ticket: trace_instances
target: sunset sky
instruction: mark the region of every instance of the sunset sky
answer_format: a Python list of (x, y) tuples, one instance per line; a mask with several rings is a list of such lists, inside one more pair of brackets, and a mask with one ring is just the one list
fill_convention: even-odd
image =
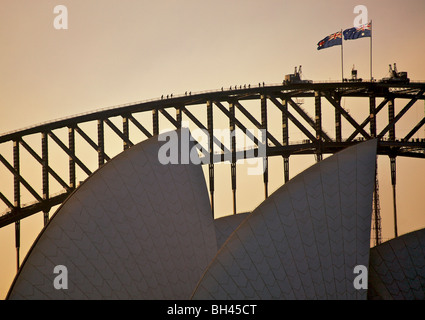
[[(317, 51), (317, 43), (327, 35), (351, 27), (357, 15), (353, 11), (356, 5), (365, 5), (368, 10), (369, 20), (373, 20), (373, 76), (378, 79), (388, 76), (388, 64), (396, 62), (400, 71), (407, 71), (411, 80), (425, 81), (425, 18), (425, 1), (369, 0), (358, 1), (344, 0), (159, 0), (155, 1), (135, 0), (68, 0), (59, 1), (3, 0), (0, 15), (0, 125), (0, 134), (46, 121), (106, 107), (159, 97), (163, 94), (181, 94), (246, 84), (269, 83), (281, 83), (285, 74), (292, 73), (295, 66), (302, 65), (305, 78), (313, 80), (341, 80), (340, 47), (335, 47)], [(423, 191), (425, 187), (425, 159), (397, 159), (397, 194), (399, 235), (425, 227), (425, 211), (423, 205)], [(14, 229), (12, 225), (0, 229), (0, 299), (5, 296), (16, 271)], [(389, 159), (381, 156), (378, 163), (379, 171), (383, 238), (393, 238), (392, 202)], [(369, 79), (369, 38), (344, 42), (344, 77), (348, 77), (354, 64), (361, 78)], [(22, 240), (21, 261), (40, 230), (42, 218), (37, 215), (22, 222)], [(406, 116), (405, 128), (402, 121), (396, 131), (401, 137), (412, 123), (416, 124), (424, 115), (424, 101), (416, 103)], [(68, 10), (68, 30), (56, 30), (52, 22), (57, 15), (53, 11), (56, 5), (65, 5)], [(290, 158), (295, 167), (290, 176), (313, 164), (312, 157), (305, 159)], [(253, 203), (247, 195), (246, 203), (241, 199), (241, 211), (258, 206), (258, 197)], [(2, 177), (3, 167), (0, 171), (0, 191), (4, 192), (11, 184)], [(271, 190), (278, 188), (282, 181), (271, 177)], [(348, 100), (345, 107), (355, 114), (355, 105)], [(396, 103), (396, 113), (409, 101)], [(423, 127), (414, 138), (425, 138)], [(301, 136), (294, 136), (293, 140), (302, 140)], [(1, 202), (0, 212), (6, 209)], [(0, 153), (5, 149), (0, 144)]]

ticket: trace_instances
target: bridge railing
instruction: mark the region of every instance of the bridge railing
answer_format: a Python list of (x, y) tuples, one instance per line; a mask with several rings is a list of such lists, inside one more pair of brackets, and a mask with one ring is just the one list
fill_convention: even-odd
[[(225, 91), (227, 92), (232, 91), (236, 91), (244, 89), (252, 89), (254, 90), (260, 88), (276, 88), (281, 87), (285, 84), (283, 83), (269, 83), (267, 84), (263, 83), (238, 85), (213, 89), (194, 92), (189, 91), (185, 93), (173, 94), (164, 95), (160, 97), (151, 98), (133, 102), (100, 108), (68, 116), (57, 118), (21, 128), (1, 133), (0, 131), (0, 137), (16, 133), (30, 129), (58, 122), (60, 121), (72, 119), (77, 117), (99, 113), (105, 111), (118, 109), (162, 100), (166, 99), (181, 98), (189, 96), (202, 95)], [(341, 84), (341, 82), (336, 80), (320, 80), (314, 81), (310, 84)], [(379, 83), (379, 80), (375, 81), (365, 80), (367, 81), (358, 82), (359, 84), (374, 83)], [(415, 80), (414, 83), (425, 84), (425, 80)], [(344, 82), (344, 84), (351, 83), (349, 82)]]

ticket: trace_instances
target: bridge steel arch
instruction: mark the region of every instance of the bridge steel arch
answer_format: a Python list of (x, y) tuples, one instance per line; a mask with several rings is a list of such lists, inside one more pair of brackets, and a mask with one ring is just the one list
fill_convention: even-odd
[[(8, 184), (3, 179), (0, 188), (0, 201), (5, 209), (0, 218), (0, 227), (15, 223), (17, 262), (19, 268), (20, 220), (39, 212), (44, 212), (44, 224), (48, 222), (50, 208), (62, 203), (77, 186), (76, 170), (88, 176), (93, 172), (86, 159), (77, 155), (76, 136), (97, 153), (97, 167), (101, 166), (112, 158), (105, 150), (105, 129), (112, 131), (121, 142), (123, 151), (136, 143), (129, 125), (147, 139), (160, 133), (160, 120), (165, 120), (175, 128), (180, 128), (184, 119), (208, 133), (211, 138), (201, 151), (205, 157), (209, 158), (208, 173), (212, 212), (214, 216), (214, 164), (231, 158), (231, 176), (233, 195), (233, 210), (236, 215), (236, 159), (247, 158), (247, 152), (237, 150), (233, 134), (229, 149), (214, 135), (216, 111), (228, 120), (230, 133), (240, 129), (258, 146), (261, 139), (248, 131), (241, 117), (253, 128), (265, 130), (266, 160), (270, 157), (278, 156), (283, 158), (284, 182), (289, 181), (289, 158), (296, 155), (307, 154), (315, 155), (317, 162), (322, 159), (323, 154), (332, 154), (363, 140), (378, 139), (378, 155), (388, 156), (391, 160), (391, 172), (394, 202), (394, 218), (396, 223), (396, 157), (425, 158), (425, 139), (411, 139), (425, 125), (425, 115), (416, 123), (412, 123), (406, 136), (396, 137), (396, 124), (417, 101), (425, 100), (425, 83), (412, 82), (408, 84), (371, 82), (330, 82), (326, 83), (302, 83), (271, 85), (260, 84), (239, 86), (201, 93), (188, 93), (178, 96), (167, 96), (147, 101), (103, 109), (45, 123), (0, 135), (0, 163), (13, 177), (13, 183)], [(21, 153), (24, 149), (42, 168), (39, 183), (42, 187), (42, 194), (21, 174)], [(362, 122), (358, 122), (342, 104), (342, 98), (354, 97), (368, 99), (369, 110), (364, 114)], [(59, 172), (53, 169), (49, 157), (49, 149), (55, 144), (68, 158), (68, 172)], [(268, 112), (274, 107), (282, 116), (282, 127), (281, 138), (276, 138), (268, 126)], [(322, 102), (329, 104), (334, 110), (333, 128), (325, 127), (322, 115)], [(289, 123), (305, 136), (301, 143), (290, 140)], [(314, 98), (314, 115), (309, 114), (298, 100), (306, 98)], [(246, 108), (247, 101), (257, 101), (260, 114), (260, 119)], [(378, 132), (377, 115), (382, 114), (385, 106), (388, 112), (383, 129)], [(375, 203), (375, 220), (376, 244), (380, 242), (379, 212)], [(21, 204), (21, 193), (24, 188), (35, 200), (28, 204)], [(192, 105), (206, 114), (206, 124), (190, 110)], [(86, 122), (96, 126), (97, 135), (91, 136), (83, 127)], [(268, 196), (268, 167), (263, 174), (265, 198)], [(342, 134), (342, 117), (352, 132), (346, 138)], [(41, 155), (28, 140), (41, 139)], [(59, 193), (52, 193), (50, 179), (63, 188)], [(4, 149), (11, 149), (12, 160), (7, 160)], [(61, 137), (56, 133), (62, 129), (67, 131), (67, 137)], [(13, 190), (13, 197), (4, 193), (4, 187)], [(396, 102), (403, 106), (398, 113), (394, 112)], [(117, 118), (122, 120), (121, 128), (116, 123)], [(145, 121), (140, 121), (140, 115), (144, 117)], [(336, 133), (331, 136), (328, 131)]]

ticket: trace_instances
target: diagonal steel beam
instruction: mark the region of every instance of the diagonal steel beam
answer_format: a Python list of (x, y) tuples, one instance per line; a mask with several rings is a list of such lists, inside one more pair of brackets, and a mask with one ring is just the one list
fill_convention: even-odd
[[(181, 122), (180, 122), (172, 117), (165, 109), (160, 109), (161, 114), (163, 114), (177, 129), (181, 127)], [(203, 148), (199, 142), (195, 140), (196, 144), (199, 148), (202, 153), (206, 156), (209, 154), (207, 150)], [(192, 138), (193, 140), (193, 137)]]
[[(288, 101), (289, 104), (293, 107), (295, 111), (297, 111), (300, 116), (314, 129), (315, 129), (316, 125), (314, 121), (298, 104), (292, 100), (293, 99), (289, 97), (287, 98), (283, 98)], [(321, 131), (321, 136), (328, 142), (332, 142), (332, 140), (322, 129)]]
[(206, 127), (188, 110), (184, 107), (181, 108), (181, 109), (184, 114), (196, 125), (200, 128), (204, 130), (208, 131)]
[[(378, 105), (375, 110), (375, 114), (374, 115), (376, 120), (376, 116), (383, 108), (388, 102), (389, 100), (390, 99), (386, 98)], [(359, 130), (357, 129), (347, 138), (346, 142), (351, 142), (356, 136), (359, 132)], [(361, 128), (364, 128), (371, 120), (371, 116), (369, 115), (360, 125)]]
[(307, 129), (289, 112), (284, 107), (274, 96), (268, 95), (269, 99), (285, 114), (286, 114), (287, 118), (294, 123), (294, 125), (298, 127), (311, 141), (315, 141), (318, 139)]
[[(160, 109), (161, 114), (163, 114), (177, 129), (181, 127), (181, 121), (179, 121), (175, 119), (164, 109)], [(196, 141), (196, 146), (199, 147), (200, 150), (203, 155), (206, 156), (210, 153), (208, 151), (201, 146), (201, 144), (192, 137), (192, 140), (193, 138), (195, 143)], [(184, 107), (180, 107), (180, 111), (181, 109), (183, 112)]]
[(257, 138), (249, 131), (248, 131), (246, 127), (224, 107), (220, 102), (216, 101), (214, 101), (214, 105), (215, 103), (219, 109), (230, 119), (232, 119), (235, 123), (244, 133), (247, 137), (248, 137), (258, 146), (261, 144)]
[(13, 175), (18, 177), (19, 180), (30, 193), (39, 201), (43, 201), (42, 196), (41, 198), (38, 194), (22, 176), (16, 172), (16, 171), (10, 163), (0, 154), (0, 160)]
[(127, 115), (128, 119), (148, 138), (151, 138), (153, 136), (146, 128), (142, 126), (138, 120), (133, 117), (133, 115)]
[(415, 97), (411, 99), (411, 100), (397, 115), (381, 132), (378, 136), (379, 140), (380, 139), (395, 125), (408, 110), (412, 107), (414, 103), (416, 103), (418, 99), (422, 96), (425, 90), (423, 89), (419, 91)]
[(69, 155), (80, 167), (89, 177), (92, 173), (82, 162), (74, 153), (72, 153), (66, 145), (51, 131), (48, 131), (48, 135), (52, 138), (52, 140), (56, 142), (61, 149)]
[(104, 119), (104, 121), (119, 137), (129, 145), (131, 146), (135, 145), (130, 141), (130, 139), (123, 134), (109, 119)]
[(167, 119), (172, 124), (177, 128), (179, 128), (179, 124), (177, 120), (172, 117), (165, 109), (159, 109), (160, 113), (164, 115)]
[[(208, 132), (208, 130), (192, 113), (184, 107), (181, 108), (181, 109), (184, 114), (191, 120), (200, 128)], [(225, 153), (230, 153), (231, 151), (224, 146), (221, 142), (222, 141), (218, 140), (213, 134), (213, 141), (217, 146), (221, 148), (221, 150)]]
[[(41, 157), (22, 139), (21, 138), (20, 143), (20, 144), (32, 155), (34, 159), (42, 165), (43, 165), (43, 161)], [(48, 172), (54, 177), (56, 181), (60, 184), (68, 191), (71, 189), (50, 166), (47, 166)]]
[(0, 192), (0, 199), (7, 205), (9, 209), (13, 210), (14, 208), (13, 204), (3, 195), (4, 194)]
[(409, 133), (405, 136), (403, 140), (406, 141), (407, 141), (422, 127), (425, 123), (425, 116)]
[(360, 126), (348, 113), (345, 109), (340, 106), (331, 95), (327, 92), (323, 92), (323, 94), (326, 98), (335, 108), (341, 112), (341, 113), (351, 125), (357, 129), (366, 139), (370, 139), (370, 135), (362, 128)]
[[(243, 107), (239, 101), (236, 101), (235, 104), (238, 109), (246, 116), (248, 120), (250, 120), (252, 124), (254, 124), (257, 128), (258, 129), (262, 129), (262, 127), (261, 123), (257, 120)], [(276, 146), (282, 146), (277, 139), (272, 136), (270, 132), (267, 129), (266, 135), (267, 133), (267, 138)]]
[[(77, 125), (76, 124), (75, 129), (84, 140), (96, 151), (98, 151), (98, 145)], [(104, 152), (104, 157), (106, 161), (109, 161), (110, 159), (110, 157), (105, 153)]]

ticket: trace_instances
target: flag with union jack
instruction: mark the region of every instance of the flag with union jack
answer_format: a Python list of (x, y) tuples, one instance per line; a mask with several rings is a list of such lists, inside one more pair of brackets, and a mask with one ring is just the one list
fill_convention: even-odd
[(365, 37), (371, 37), (372, 31), (372, 24), (370, 21), (369, 23), (361, 25), (362, 26), (350, 28), (343, 31), (344, 39), (345, 40), (353, 40)]
[(338, 45), (342, 45), (342, 32), (340, 31), (335, 33), (334, 33), (326, 37), (317, 43), (318, 47), (317, 50), (319, 50), (327, 48)]

